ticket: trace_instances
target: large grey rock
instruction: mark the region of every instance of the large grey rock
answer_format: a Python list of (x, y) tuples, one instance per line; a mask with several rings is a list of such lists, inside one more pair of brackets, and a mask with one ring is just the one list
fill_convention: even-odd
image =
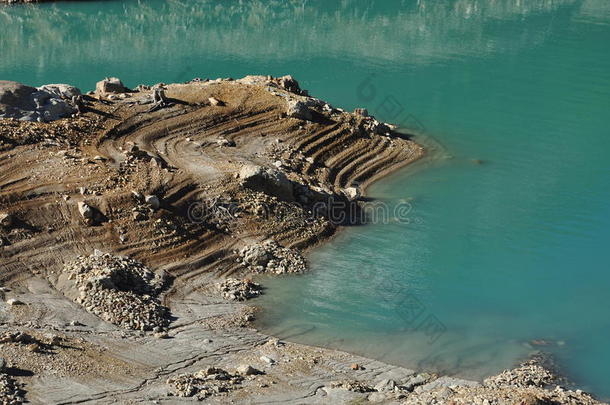
[(17, 82), (0, 80), (0, 111), (8, 107), (26, 110), (33, 110), (35, 106), (33, 100), (30, 95), (36, 91), (36, 88), (25, 85)]
[(74, 97), (82, 95), (80, 90), (73, 86), (66, 84), (47, 84), (37, 88), (38, 90), (47, 92), (52, 94), (56, 96), (68, 99), (72, 99)]
[(284, 173), (274, 168), (252, 165), (246, 165), (240, 170), (239, 177), (242, 181), (243, 185), (251, 190), (263, 192), (267, 194), (275, 196), (283, 200), (294, 201), (293, 186), (290, 180), (286, 177)]
[(96, 93), (100, 94), (119, 93), (124, 93), (130, 90), (124, 86), (120, 79), (113, 77), (110, 78), (106, 78), (103, 80), (96, 83)]
[(47, 122), (56, 120), (70, 115), (78, 111), (75, 107), (65, 100), (68, 95), (80, 93), (79, 89), (66, 85), (46, 85), (37, 89), (17, 82), (5, 81), (0, 81), (0, 118), (12, 118), (27, 121), (34, 121)]

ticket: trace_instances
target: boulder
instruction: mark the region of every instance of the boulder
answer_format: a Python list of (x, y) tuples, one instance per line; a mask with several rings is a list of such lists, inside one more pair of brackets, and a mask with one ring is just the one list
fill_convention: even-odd
[(33, 110), (35, 106), (30, 96), (37, 89), (17, 82), (0, 80), (0, 111), (8, 107), (12, 107), (18, 109), (29, 110)]
[(298, 82), (290, 75), (286, 75), (278, 78), (277, 79), (279, 86), (288, 91), (297, 94), (302, 94), (302, 90), (301, 90)]
[(77, 112), (76, 108), (63, 98), (62, 91), (68, 94), (78, 92), (78, 89), (65, 85), (48, 85), (52, 87), (43, 86), (38, 89), (15, 82), (7, 81), (0, 81), (0, 118), (12, 118), (27, 121), (49, 122), (65, 117)]
[(290, 100), (287, 105), (287, 109), (286, 113), (288, 117), (296, 118), (298, 119), (311, 121), (313, 118), (311, 111), (304, 102), (295, 100)]
[(239, 374), (247, 376), (252, 375), (260, 374), (261, 372), (253, 367), (249, 365), (241, 365), (236, 369)]
[(62, 98), (69, 99), (71, 100), (73, 97), (77, 97), (82, 95), (81, 91), (77, 88), (73, 86), (66, 84), (48, 84), (37, 88), (38, 90), (46, 92)]
[(96, 83), (96, 93), (99, 94), (124, 93), (130, 90), (124, 86), (120, 79), (113, 77), (109, 78), (106, 78), (103, 80)]
[(292, 182), (288, 179), (284, 173), (274, 168), (252, 165), (246, 165), (240, 170), (239, 175), (243, 185), (251, 190), (263, 192), (269, 195), (275, 196), (283, 200), (290, 201), (294, 201), (293, 187)]

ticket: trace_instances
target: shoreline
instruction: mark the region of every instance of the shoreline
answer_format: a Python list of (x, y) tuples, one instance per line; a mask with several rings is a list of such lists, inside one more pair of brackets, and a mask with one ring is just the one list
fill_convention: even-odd
[(337, 234), (343, 225), (333, 220), (333, 203), (340, 202), (343, 210), (361, 210), (359, 202), (368, 185), (422, 158), (423, 148), (360, 109), (351, 114), (308, 95), (292, 77), (248, 76), (242, 79), (197, 80), (180, 84), (161, 84), (128, 89), (116, 78), (100, 81), (94, 93), (85, 95), (68, 85), (50, 85), (35, 89), (2, 83), (12, 94), (0, 100), (11, 119), (0, 121), (0, 212), (2, 216), (0, 256), (3, 305), (0, 332), (0, 357), (5, 360), (0, 376), (23, 386), (25, 398), (34, 403), (133, 402), (143, 398), (161, 403), (182, 403), (181, 396), (213, 402), (343, 403), (353, 401), (421, 403), (483, 399), (506, 395), (517, 400), (534, 396), (555, 399), (575, 398), (582, 403), (597, 403), (586, 394), (544, 389), (553, 380), (543, 369), (531, 364), (482, 384), (410, 370), (343, 352), (284, 342), (249, 328), (255, 315), (246, 300), (259, 294), (261, 287), (247, 279), (253, 274), (279, 274), (306, 271), (302, 254)]

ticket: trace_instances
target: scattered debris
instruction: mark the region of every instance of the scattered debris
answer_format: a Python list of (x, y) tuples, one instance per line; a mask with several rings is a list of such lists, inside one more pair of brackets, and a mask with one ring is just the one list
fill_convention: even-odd
[(192, 374), (182, 374), (168, 379), (167, 383), (173, 390), (168, 394), (179, 397), (194, 397), (199, 400), (203, 400), (208, 397), (217, 395), (228, 392), (237, 388), (236, 385), (240, 385), (244, 378), (238, 374), (231, 374), (220, 368), (211, 367)]
[(244, 247), (239, 253), (241, 263), (251, 271), (255, 273), (266, 273), (266, 272), (278, 274), (291, 273), (301, 273), (307, 270), (306, 262), (299, 252), (293, 249), (283, 247), (273, 240), (269, 240), (264, 242)]
[(228, 278), (218, 285), (225, 299), (239, 301), (243, 301), (260, 296), (262, 293), (262, 286), (248, 279), (244, 280), (240, 280), (232, 278)]
[(376, 390), (375, 388), (371, 387), (365, 383), (355, 380), (349, 380), (351, 381), (346, 381), (332, 382), (331, 385), (332, 388), (342, 388), (350, 391), (362, 393), (371, 392), (375, 392)]
[(156, 328), (166, 328), (169, 323), (169, 312), (167, 308), (162, 306), (157, 297), (164, 288), (166, 280), (165, 276), (156, 274), (141, 263), (132, 259), (114, 256), (109, 254), (94, 254), (87, 257), (79, 257), (65, 267), (65, 272), (69, 275), (69, 279), (75, 282), (80, 294), (77, 301), (90, 312), (111, 323), (129, 329), (142, 330), (147, 331)]

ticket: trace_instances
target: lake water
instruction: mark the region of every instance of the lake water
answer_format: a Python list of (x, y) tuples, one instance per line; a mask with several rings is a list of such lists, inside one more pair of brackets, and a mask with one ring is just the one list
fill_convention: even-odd
[(343, 108), (366, 106), (372, 114), (417, 133), (430, 150), (429, 158), (370, 187), (369, 194), (389, 206), (408, 203), (407, 215), (364, 227), (350, 228), (310, 255), (312, 271), (309, 275), (265, 280), (269, 293), (257, 302), (265, 308), (259, 322), (263, 330), (294, 341), (343, 349), (403, 365), (476, 378), (502, 370), (537, 349), (528, 342), (543, 339), (566, 373), (583, 388), (610, 398), (610, 120), (610, 2), (606, 0), (518, 0), (396, 1), (345, 0), (331, 5), (324, 1), (146, 1), (74, 2), (0, 8), (0, 78), (36, 85), (52, 82), (68, 82), (88, 91), (103, 76), (119, 76), (128, 86), (251, 74), (293, 75), (313, 94)]

